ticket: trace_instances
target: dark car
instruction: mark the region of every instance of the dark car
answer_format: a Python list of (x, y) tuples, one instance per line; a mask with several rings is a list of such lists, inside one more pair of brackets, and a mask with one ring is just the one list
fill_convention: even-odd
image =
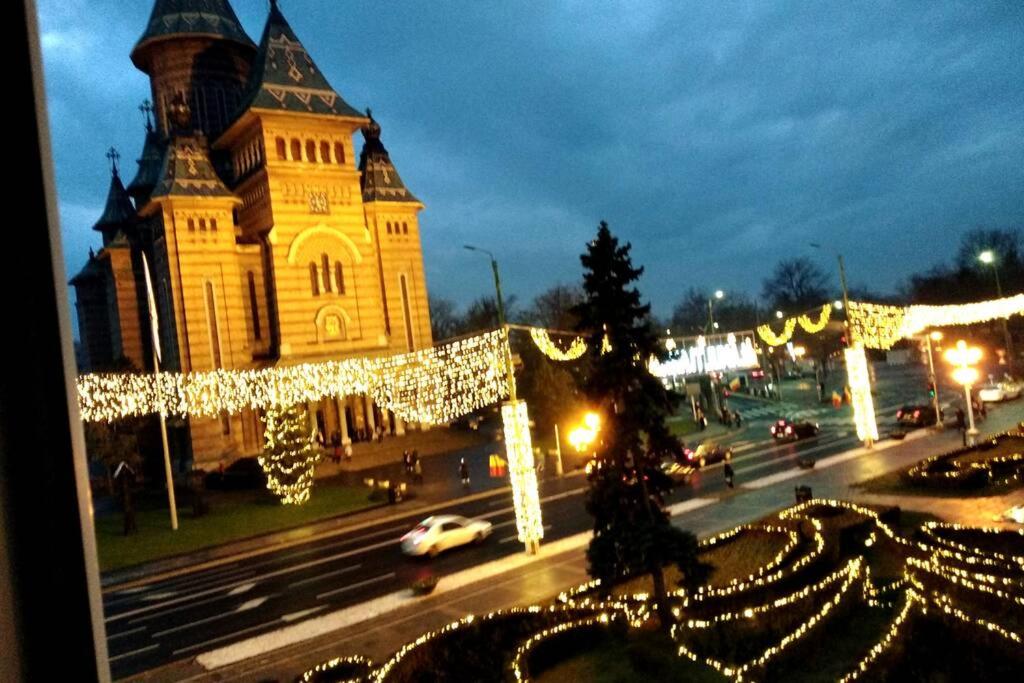
[(680, 484), (687, 483), (690, 475), (693, 471), (693, 466), (687, 463), (680, 462), (674, 458), (667, 458), (662, 461), (661, 468), (663, 473), (671, 479), (676, 484)]
[(732, 450), (727, 447), (710, 443), (703, 443), (698, 445), (695, 449), (684, 449), (684, 456), (691, 466), (698, 468), (703, 467), (707, 464), (718, 462), (725, 460), (727, 455), (731, 456)]
[(217, 490), (248, 490), (264, 488), (267, 482), (267, 476), (256, 457), (244, 457), (236, 460), (222, 471), (215, 471), (206, 475), (205, 483), (206, 489)]
[(820, 429), (818, 424), (807, 421), (798, 421), (787, 419), (779, 419), (771, 426), (769, 431), (774, 438), (779, 441), (786, 441), (812, 437), (819, 434)]
[[(928, 405), (907, 405), (896, 411), (896, 418), (898, 423), (905, 426), (922, 427), (936, 424), (936, 416), (934, 406)], [(940, 418), (943, 416), (940, 410)]]

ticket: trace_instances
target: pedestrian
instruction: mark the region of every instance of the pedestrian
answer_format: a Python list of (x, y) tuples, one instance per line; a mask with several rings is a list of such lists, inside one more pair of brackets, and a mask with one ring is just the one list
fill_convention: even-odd
[(420, 459), (414, 455), (413, 463), (414, 479), (417, 484), (423, 484), (423, 474), (422, 465)]
[(332, 434), (331, 441), (333, 454), (332, 458), (335, 463), (340, 463), (341, 459), (341, 438), (340, 433), (336, 429)]
[(394, 482), (390, 482), (387, 491), (388, 503), (392, 505), (396, 504), (397, 500), (397, 491)]
[(742, 419), (741, 415), (738, 411), (734, 411), (734, 415), (736, 427), (739, 428), (742, 426)]
[(734, 486), (734, 472), (731, 463), (731, 452), (727, 452), (724, 461), (723, 470), (726, 484), (731, 490)]
[(406, 448), (402, 453), (403, 466), (404, 470), (407, 475), (411, 473), (412, 465), (410, 453)]
[(834, 409), (839, 409), (842, 403), (842, 399), (838, 392), (834, 390), (832, 393), (832, 404)]
[(964, 409), (958, 407), (956, 411), (956, 427), (962, 436), (963, 445), (967, 446), (966, 426)]
[(463, 487), (468, 488), (470, 484), (469, 470), (464, 458), (460, 459), (459, 472)]
[(347, 461), (352, 461), (352, 455), (353, 451), (352, 446), (350, 441), (344, 445), (344, 451), (345, 457)]

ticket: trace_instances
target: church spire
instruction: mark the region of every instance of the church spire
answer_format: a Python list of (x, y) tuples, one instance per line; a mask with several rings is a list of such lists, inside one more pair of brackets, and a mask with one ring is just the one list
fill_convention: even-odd
[(119, 176), (118, 166), (117, 166), (120, 155), (112, 146), (106, 155), (111, 164), (111, 179), (107, 199), (103, 213), (92, 229), (102, 233), (104, 246), (111, 242), (119, 230), (130, 225), (135, 218), (136, 212), (128, 194)]
[(280, 110), (358, 118), (362, 118), (361, 114), (347, 103), (333, 88), (318, 67), (280, 10), (276, 1), (272, 0), (269, 14), (252, 67), (249, 88), (238, 114), (252, 108), (259, 109)]
[(364, 138), (364, 143), (360, 157), (359, 168), (361, 175), (361, 185), (364, 202), (383, 201), (406, 202), (420, 202), (417, 198), (411, 194), (402, 181), (390, 158), (389, 154), (380, 139), (381, 129), (379, 124), (372, 116), (372, 111), (368, 108), (366, 114), (369, 121), (361, 130)]

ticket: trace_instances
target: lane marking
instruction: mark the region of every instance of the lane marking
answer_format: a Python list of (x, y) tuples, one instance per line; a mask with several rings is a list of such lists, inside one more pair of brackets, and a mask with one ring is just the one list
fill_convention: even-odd
[(107, 658), (111, 662), (112, 662), (128, 657), (140, 654), (146, 652), (150, 651), (159, 647), (158, 643), (153, 645), (149, 646), (128, 652), (115, 656)]
[(356, 570), (362, 566), (362, 564), (357, 564), (350, 567), (346, 567), (338, 570), (318, 575), (289, 584), (289, 589), (302, 585), (325, 579), (330, 577)]
[(234, 616), (238, 613), (256, 608), (272, 596), (268, 596), (248, 601), (244, 603), (234, 610), (222, 612), (203, 619), (195, 620), (190, 620), (186, 623), (159, 631), (152, 634), (153, 639), (167, 634), (189, 629), (199, 625)]
[(142, 626), (137, 628), (121, 632), (114, 634), (107, 634), (107, 640), (109, 641), (123, 636), (128, 635), (142, 631), (146, 630), (147, 626)]
[(327, 592), (316, 595), (317, 600), (320, 600), (326, 597), (346, 592), (371, 584), (376, 583), (394, 578), (396, 575), (395, 571), (390, 573), (369, 579)]
[(327, 608), (326, 604), (312, 608), (280, 616), (280, 620), (286, 623), (289, 623), (300, 620), (310, 615), (321, 611)]

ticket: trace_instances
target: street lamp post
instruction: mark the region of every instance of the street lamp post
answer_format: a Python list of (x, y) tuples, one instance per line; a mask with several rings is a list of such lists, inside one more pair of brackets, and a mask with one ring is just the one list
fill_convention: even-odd
[(505, 335), (504, 352), (509, 400), (502, 408), (505, 433), (506, 450), (509, 460), (509, 473), (513, 491), (513, 497), (520, 540), (524, 543), (527, 555), (535, 555), (539, 550), (543, 530), (536, 472), (533, 457), (526, 402), (518, 401), (509, 336), (509, 328), (506, 320), (497, 261), (490, 251), (470, 245), (464, 245), (464, 249), (484, 253), (491, 262), (494, 279), (499, 327)]
[(941, 340), (943, 336), (941, 332), (934, 331), (925, 336), (926, 342), (929, 367), (929, 381), (933, 391), (933, 401), (936, 418), (936, 427), (942, 430), (943, 424), (940, 412), (940, 402), (938, 392), (937, 379), (934, 367), (932, 345), (933, 340), (937, 341)]
[[(708, 310), (709, 318), (708, 329), (706, 333), (707, 335), (713, 334), (716, 327), (713, 316), (713, 298), (708, 298)], [(722, 300), (725, 294), (722, 290), (716, 290), (714, 293), (714, 299)]]
[[(993, 250), (985, 250), (980, 253), (978, 257), (979, 261), (992, 267), (996, 285), (997, 297), (1001, 299), (1003, 297), (996, 255)], [(1004, 335), (1004, 339), (1006, 347), (1007, 365), (1008, 372), (1012, 377), (1015, 373), (1015, 366), (1012, 339), (1009, 332), (1007, 320), (1004, 316), (1001, 321)]]
[(956, 367), (953, 372), (953, 376), (956, 381), (964, 386), (969, 426), (967, 433), (967, 444), (971, 446), (976, 445), (976, 438), (979, 433), (975, 426), (971, 393), (971, 387), (979, 375), (978, 370), (973, 367), (980, 359), (982, 354), (981, 349), (974, 347), (968, 347), (965, 341), (959, 340), (955, 348), (947, 350), (945, 354), (945, 359)]

